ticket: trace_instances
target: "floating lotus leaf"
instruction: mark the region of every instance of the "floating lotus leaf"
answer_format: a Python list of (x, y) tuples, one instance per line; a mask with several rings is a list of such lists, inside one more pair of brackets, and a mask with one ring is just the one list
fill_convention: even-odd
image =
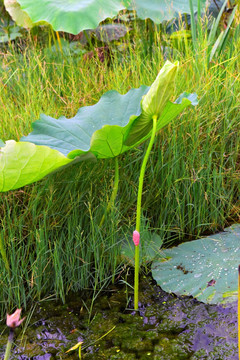
[(162, 251), (157, 261), (154, 261), (152, 265), (152, 273), (153, 277), (161, 287), (165, 291), (179, 295), (192, 295), (200, 301), (211, 304), (232, 302), (237, 300), (238, 280), (238, 269), (240, 254), (240, 225), (235, 225), (218, 234), (214, 235), (198, 240), (184, 243), (176, 247)]

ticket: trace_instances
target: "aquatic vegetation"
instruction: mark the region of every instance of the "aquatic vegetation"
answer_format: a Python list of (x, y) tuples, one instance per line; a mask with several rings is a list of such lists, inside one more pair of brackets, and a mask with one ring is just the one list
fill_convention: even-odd
[[(14, 55), (15, 44), (20, 45), (20, 40), (7, 44), (12, 57), (4, 53), (4, 60), (1, 66), (2, 88), (2, 129), (0, 145), (0, 187), (6, 192), (37, 181), (58, 170), (62, 171), (39, 184), (1, 195), (0, 264), (2, 269), (1, 304), (2, 313), (13, 306), (24, 306), (54, 293), (65, 302), (67, 293), (89, 287), (94, 288), (93, 303), (100, 292), (126, 268), (126, 263), (118, 267), (119, 253), (123, 240), (130, 238), (129, 233), (135, 229), (129, 257), (132, 266), (135, 252), (135, 285), (134, 308), (138, 310), (138, 267), (156, 258), (163, 243), (170, 246), (176, 241), (196, 238), (206, 230), (215, 231), (237, 218), (239, 194), (238, 123), (237, 103), (239, 63), (234, 60), (237, 32), (229, 48), (218, 56), (218, 51), (230, 39), (220, 34), (218, 41), (205, 46), (208, 39), (199, 37), (201, 44), (194, 49), (190, 40), (187, 58), (183, 58), (182, 75), (172, 92), (173, 81), (167, 87), (172, 94), (169, 99), (160, 97), (165, 91), (157, 91), (157, 86), (128, 90), (141, 84), (149, 83), (163, 59), (162, 43), (154, 38), (151, 56), (148, 52), (148, 39), (146, 39), (146, 51), (142, 53), (142, 43), (130, 34), (123, 55), (115, 52), (110, 64), (83, 64), (81, 54), (66, 58), (64, 52), (47, 57), (39, 51), (36, 39), (44, 43), (45, 39), (35, 29), (21, 42), (24, 46)], [(126, 329), (126, 344), (120, 341), (124, 334), (120, 332), (105, 341), (119, 350), (118, 358), (132, 358), (123, 350), (133, 348), (132, 357), (161, 357), (166, 359), (195, 356), (198, 349), (187, 348), (189, 334), (175, 347), (172, 332), (183, 330), (191, 316), (194, 324), (196, 299), (179, 299), (174, 294), (166, 295), (161, 305), (153, 298), (155, 307), (150, 311), (146, 294), (139, 292), (139, 306), (142, 318), (144, 306), (150, 315), (141, 322), (140, 316), (135, 316), (137, 328), (146, 328), (146, 334), (137, 332), (130, 340), (130, 329)], [(189, 100), (189, 105), (194, 105), (194, 94), (185, 94), (173, 103), (179, 93), (185, 90), (186, 83), (191, 85), (190, 93), (196, 89), (201, 99), (201, 108), (187, 112), (163, 131), (158, 132), (158, 122), (165, 111), (168, 124), (171, 110)], [(221, 280), (215, 273), (207, 281), (208, 300), (213, 296)], [(177, 263), (177, 269), (186, 279), (189, 274), (198, 286), (199, 272), (191, 272), (182, 264)], [(144, 247), (145, 216), (149, 219), (151, 231), (146, 243), (152, 247), (146, 255)], [(233, 305), (232, 317), (227, 320), (236, 344), (236, 309)], [(11, 138), (16, 140), (30, 132), (30, 119), (39, 117), (40, 111), (46, 113), (33, 126), (33, 132), (19, 141), (4, 141)], [(122, 310), (131, 302), (133, 292), (129, 286), (120, 305)], [(130, 313), (114, 317), (118, 328), (124, 322), (133, 322)], [(167, 54), (173, 61), (182, 57), (181, 49)], [(76, 338), (65, 342), (64, 352), (82, 339)], [(186, 316), (180, 302), (195, 311)], [(171, 298), (179, 301), (166, 311), (166, 302), (171, 302)], [(137, 219), (135, 227), (135, 202), (138, 181)], [(92, 331), (100, 335), (112, 326), (96, 329)], [(105, 89), (116, 89), (120, 92), (108, 92), (96, 103)], [(222, 353), (210, 354), (206, 345), (206, 356), (221, 357)], [(220, 31), (214, 24), (215, 34), (210, 32), (215, 41)], [(110, 358), (108, 349), (97, 356)], [(232, 34), (230, 20), (224, 34)], [(171, 316), (176, 317), (177, 325), (168, 323)], [(212, 307), (207, 303), (203, 312), (209, 313)], [(211, 68), (205, 65), (212, 58), (214, 63)], [(122, 108), (131, 109), (125, 118)], [(88, 131), (87, 124), (93, 124), (97, 127)], [(231, 295), (236, 299), (236, 282)], [(84, 331), (84, 345), (90, 340)], [(176, 71), (176, 62), (167, 68)], [(120, 304), (114, 301), (110, 305), (115, 309)], [(151, 111), (151, 91), (155, 102)], [(96, 163), (72, 165), (81, 161)], [(8, 333), (2, 341), (4, 351)], [(135, 21), (136, 28), (145, 22)], [(158, 328), (164, 331), (159, 339)], [(175, 8), (181, 2), (172, 1)], [(147, 149), (141, 169), (141, 159)], [(152, 24), (152, 30), (161, 28)], [(154, 339), (150, 345), (145, 340)], [(52, 323), (57, 320), (54, 312)], [(32, 57), (32, 45), (36, 48)], [(79, 330), (77, 325), (69, 329)], [(146, 2), (137, 1), (144, 7)], [(124, 173), (119, 174), (120, 165)], [(211, 321), (210, 328), (217, 323)], [(234, 12), (227, 19), (233, 19)], [(218, 270), (224, 272), (224, 265)], [(58, 118), (62, 112), (66, 116)], [(154, 10), (151, 16), (158, 15)], [(148, 287), (153, 286), (150, 279)], [(132, 10), (134, 20), (136, 12)]]
[[(90, 325), (88, 309), (91, 303), (91, 297), (87, 298), (84, 306), (81, 292), (69, 297), (64, 305), (59, 301), (42, 301), (37, 304), (28, 327), (24, 334), (24, 342), (19, 336), (15, 341), (16, 346), (12, 351), (12, 356), (17, 359), (21, 357), (28, 359), (45, 357), (66, 358), (65, 352), (82, 340), (82, 358), (90, 360), (113, 359), (125, 360), (152, 359), (174, 360), (179, 359), (212, 359), (237, 360), (237, 331), (236, 304), (218, 305), (205, 304), (187, 296), (180, 297), (166, 293), (158, 286), (153, 284), (150, 277), (141, 277), (140, 288), (141, 316), (133, 316), (132, 309), (126, 309), (126, 292), (131, 295), (131, 286), (112, 285), (107, 291), (100, 294), (94, 306)], [(0, 339), (0, 357), (3, 357), (3, 345), (7, 338), (4, 332)], [(78, 358), (78, 349), (67, 358)], [(130, 277), (124, 277), (127, 283), (131, 282)], [(0, 331), (5, 330), (1, 324)], [(108, 333), (104, 339), (99, 339)]]
[(25, 318), (20, 319), (22, 309), (17, 309), (12, 315), (7, 314), (7, 318), (6, 323), (9, 328), (10, 326), (10, 331), (6, 348), (5, 353), (4, 360), (8, 360), (10, 356), (11, 349), (14, 338), (14, 329), (20, 325), (25, 319)]
[[(178, 13), (189, 13), (190, 10), (188, 1), (172, 0), (170, 6), (168, 1), (164, 0), (153, 0), (150, 5), (143, 0), (115, 0), (106, 0), (86, 2), (81, 3), (79, 0), (73, 0), (70, 4), (63, 1), (50, 0), (35, 0), (34, 2), (30, 0), (18, 0), (9, 4), (9, 0), (5, 0), (6, 8), (17, 22), (22, 21), (21, 17), (25, 17), (27, 26), (32, 25), (30, 21), (34, 23), (38, 23), (43, 21), (52, 25), (53, 29), (57, 31), (65, 31), (73, 34), (77, 34), (81, 31), (87, 29), (93, 29), (97, 27), (99, 23), (107, 18), (117, 15), (119, 11), (124, 9), (135, 10), (139, 18), (144, 19), (151, 18), (155, 23), (160, 23), (164, 20), (168, 20), (174, 17)], [(206, 5), (206, 0), (192, 0), (193, 7), (196, 11), (199, 3), (202, 8)]]
[(137, 201), (136, 224), (136, 229), (133, 233), (133, 239), (135, 247), (135, 266), (134, 289), (134, 309), (138, 311), (138, 301), (139, 279), (139, 245), (140, 241), (141, 221), (141, 213), (142, 209), (141, 208), (142, 198), (143, 184), (145, 171), (147, 162), (154, 142), (156, 133), (157, 123), (157, 117), (159, 116), (154, 114), (152, 118), (153, 122), (153, 126), (152, 133), (148, 147), (143, 160), (140, 172), (139, 181)]
[(211, 304), (226, 303), (230, 303), (236, 301), (238, 296), (238, 286), (237, 270), (239, 262), (239, 254), (240, 248), (238, 239), (239, 239), (240, 225), (234, 225), (223, 232), (213, 235), (201, 239), (183, 243), (177, 247), (163, 250), (158, 258), (152, 263), (152, 274), (154, 278), (165, 291), (179, 295), (192, 295), (200, 301)]
[[(130, 149), (137, 146), (150, 137), (150, 141), (140, 171), (137, 201), (136, 230), (140, 235), (141, 227), (141, 207), (143, 183), (146, 166), (154, 141), (156, 133), (173, 119), (184, 109), (188, 106), (197, 104), (196, 94), (183, 93), (173, 104), (170, 100), (174, 89), (174, 82), (178, 67), (178, 61), (174, 64), (167, 61), (150, 88), (143, 86), (138, 89), (132, 89), (124, 96), (115, 91), (110, 91), (103, 95), (99, 102), (93, 106), (81, 108), (75, 117), (71, 119), (62, 117), (57, 120), (43, 114), (40, 120), (33, 123), (33, 132), (22, 138), (20, 143), (10, 140), (1, 148), (0, 159), (0, 168), (1, 172), (0, 183), (0, 191), (7, 191), (15, 189), (38, 180), (52, 172), (75, 161), (83, 160), (87, 158), (115, 158)], [(139, 248), (139, 244), (135, 248), (135, 309), (138, 309)], [(115, 172), (117, 174), (112, 197), (108, 207), (112, 207), (117, 194), (118, 182), (118, 162), (116, 162)]]
[[(155, 82), (151, 88), (143, 86), (138, 89), (131, 89), (126, 95), (121, 95), (116, 91), (110, 91), (103, 95), (98, 103), (92, 106), (81, 108), (73, 119), (62, 117), (55, 119), (44, 115), (32, 125), (34, 131), (17, 143), (13, 139), (5, 143), (1, 142), (0, 167), (1, 171), (0, 184), (0, 192), (18, 188), (39, 180), (48, 174), (71, 163), (87, 159), (102, 158), (113, 158), (139, 145), (151, 136), (152, 118), (156, 106), (157, 121), (156, 132), (167, 124), (188, 106), (197, 104), (196, 94), (183, 93), (174, 103), (169, 101), (172, 91), (165, 92), (163, 96), (159, 94)], [(167, 62), (162, 70), (157, 81), (162, 81), (170, 89), (170, 82), (166, 74), (173, 69), (177, 69), (177, 65)], [(158, 107), (160, 102), (162, 106)]]

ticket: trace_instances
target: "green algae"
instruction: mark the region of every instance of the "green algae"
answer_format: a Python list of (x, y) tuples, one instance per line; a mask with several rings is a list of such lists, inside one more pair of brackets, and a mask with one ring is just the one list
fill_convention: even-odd
[[(237, 350), (237, 325), (236, 304), (229, 306), (217, 306), (204, 304), (190, 297), (179, 297), (163, 292), (150, 278), (141, 278), (139, 311), (136, 313), (133, 309), (131, 289), (127, 289), (125, 285), (113, 286), (106, 290), (95, 302), (90, 314), (91, 300), (90, 292), (83, 298), (74, 294), (69, 297), (65, 305), (58, 302), (50, 301), (42, 302), (36, 306), (34, 313), (24, 334), (19, 333), (15, 341), (12, 359), (33, 360), (78, 359), (77, 351), (66, 354), (66, 351), (80, 341), (83, 341), (82, 350), (82, 360), (89, 360), (136, 360), (174, 360), (206, 360), (233, 360), (238, 359)], [(7, 337), (7, 329), (3, 324), (0, 328), (2, 335), (0, 341), (0, 357), (3, 353)], [(126, 290), (131, 298), (126, 299)]]

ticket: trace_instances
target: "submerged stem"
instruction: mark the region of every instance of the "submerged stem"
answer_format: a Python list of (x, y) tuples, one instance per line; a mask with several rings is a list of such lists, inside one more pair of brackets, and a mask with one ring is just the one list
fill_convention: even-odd
[[(139, 181), (138, 192), (137, 203), (136, 224), (136, 229), (140, 234), (141, 214), (142, 194), (144, 177), (146, 166), (152, 147), (154, 143), (157, 127), (157, 115), (154, 115), (152, 119), (153, 121), (153, 125), (152, 132), (149, 144), (143, 160), (140, 172)], [(138, 311), (138, 301), (139, 279), (139, 245), (138, 245), (136, 246), (135, 247), (135, 265), (134, 286), (134, 309)]]
[(113, 207), (114, 206), (117, 195), (119, 182), (119, 170), (118, 157), (115, 157), (115, 175), (113, 188), (110, 200), (109, 199), (108, 205), (106, 211), (107, 212), (103, 215), (99, 226), (101, 227), (103, 224), (105, 220), (105, 216)]

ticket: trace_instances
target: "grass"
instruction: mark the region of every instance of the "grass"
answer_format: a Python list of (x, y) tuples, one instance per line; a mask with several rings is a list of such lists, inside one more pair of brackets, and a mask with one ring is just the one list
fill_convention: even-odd
[[(119, 260), (120, 245), (125, 237), (130, 237), (134, 228), (138, 179), (142, 159), (147, 143), (120, 158), (120, 182), (115, 208), (106, 218), (103, 228), (98, 227), (110, 199), (114, 176), (114, 160), (79, 164), (53, 175), (36, 184), (27, 186), (20, 190), (1, 194), (0, 202), (1, 240), (0, 253), (0, 311), (2, 315), (16, 306), (21, 307), (50, 295), (59, 297), (64, 301), (68, 293), (91, 287), (96, 293), (120, 271)], [(238, 35), (232, 37), (220, 57), (209, 66), (204, 60), (208, 50), (203, 41), (196, 54), (189, 46), (185, 55), (176, 49), (169, 53), (169, 60), (180, 60), (180, 69), (176, 84), (176, 98), (182, 91), (197, 92), (200, 100), (197, 108), (188, 110), (158, 134), (146, 170), (143, 199), (143, 215), (168, 245), (195, 238), (203, 234), (214, 232), (235, 221), (239, 221), (239, 148), (240, 144), (239, 127), (239, 44)], [(3, 59), (0, 69), (0, 92), (1, 140), (17, 139), (31, 131), (31, 122), (39, 118), (40, 112), (55, 117), (62, 115), (72, 118), (80, 107), (96, 103), (104, 92), (113, 88), (123, 94), (133, 87), (151, 84), (164, 62), (161, 39), (155, 35), (151, 52), (146, 52), (147, 42), (136, 38), (131, 44), (127, 43), (125, 51), (119, 56), (113, 53), (110, 64), (100, 62), (96, 59), (84, 60), (81, 54), (68, 56), (53, 52), (30, 36), (25, 40), (0, 51)]]

